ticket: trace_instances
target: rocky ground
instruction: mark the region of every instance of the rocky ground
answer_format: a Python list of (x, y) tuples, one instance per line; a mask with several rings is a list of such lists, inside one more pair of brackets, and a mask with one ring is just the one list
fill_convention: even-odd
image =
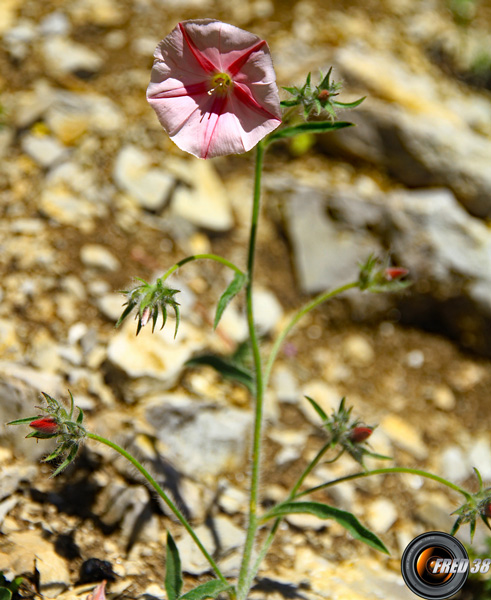
[[(206, 351), (230, 356), (247, 336), (241, 298), (228, 308), (216, 333), (212, 331), (214, 304), (230, 279), (215, 263), (189, 263), (172, 281), (181, 291), (182, 324), (175, 341), (171, 325), (155, 335), (144, 329), (136, 339), (132, 320), (115, 331), (123, 299), (117, 291), (132, 285), (132, 275), (152, 280), (185, 255), (212, 251), (244, 265), (250, 214), (252, 155), (202, 161), (183, 155), (163, 133), (145, 98), (154, 47), (181, 19), (215, 17), (257, 33), (269, 41), (280, 85), (300, 84), (307, 73), (334, 66), (335, 79), (345, 80), (345, 102), (367, 94), (362, 107), (341, 117), (355, 121), (358, 127), (318, 139), (276, 146), (267, 157), (263, 213), (258, 242), (256, 312), (266, 351), (293, 311), (316, 292), (356, 277), (357, 263), (373, 251), (410, 268), (414, 285), (401, 296), (350, 295), (310, 314), (296, 329), (279, 358), (267, 396), (263, 496), (265, 506), (283, 497), (324, 439), (317, 416), (302, 396), (308, 394), (331, 413), (344, 395), (358, 417), (379, 425), (371, 438), (374, 450), (394, 457), (394, 464), (424, 468), (476, 490), (472, 466), (491, 481), (490, 409), (491, 237), (491, 103), (491, 6), (483, 0), (300, 1), (143, 0), (2, 0), (0, 11), (0, 423), (34, 413), (40, 390), (65, 399), (70, 388), (93, 430), (131, 449), (149, 466), (193, 522), (228, 576), (236, 574), (244, 526), (248, 468), (247, 441), (252, 416), (248, 392), (241, 384), (223, 380), (209, 367), (186, 368), (187, 360)], [(23, 597), (83, 598), (96, 580), (107, 578), (109, 598), (163, 598), (164, 548), (167, 528), (173, 532), (181, 551), (187, 587), (210, 576), (199, 554), (134, 471), (104, 448), (88, 442), (75, 464), (55, 479), (48, 479), (53, 467), (39, 463), (50, 443), (25, 440), (21, 431), (0, 427), (0, 569), (9, 577), (27, 575)], [(410, 539), (427, 530), (449, 530), (460, 498), (439, 485), (414, 477), (394, 475), (346, 483), (318, 498), (353, 512), (381, 537), (392, 553), (386, 558), (354, 541), (336, 524), (298, 516), (287, 519), (261, 571), (255, 598), (412, 598), (399, 575), (400, 556)], [(308, 481), (313, 485), (358, 469), (355, 462), (344, 457), (334, 465), (320, 467)], [(489, 554), (483, 523), (476, 532), (474, 549)], [(485, 598), (482, 584), (473, 582), (460, 597)]]

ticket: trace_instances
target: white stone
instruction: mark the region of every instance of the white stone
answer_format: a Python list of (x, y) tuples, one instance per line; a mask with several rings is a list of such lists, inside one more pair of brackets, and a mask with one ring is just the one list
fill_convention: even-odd
[(23, 137), (21, 144), (23, 151), (27, 153), (30, 157), (42, 167), (48, 168), (64, 159), (67, 155), (67, 149), (54, 138), (47, 136), (39, 136), (31, 134), (28, 134)]
[(287, 367), (280, 364), (275, 367), (271, 379), (273, 388), (280, 402), (291, 403), (297, 403), (300, 398), (300, 392), (297, 381), (291, 370)]
[(97, 305), (100, 310), (108, 319), (112, 321), (117, 322), (122, 313), (127, 306), (123, 306), (125, 302), (125, 298), (122, 294), (114, 293), (108, 293), (97, 299)]
[(380, 498), (371, 502), (366, 513), (366, 517), (369, 527), (377, 533), (386, 533), (398, 518), (397, 510), (393, 503), (389, 500), (385, 498)]
[[(174, 339), (174, 324), (170, 317), (164, 329), (156, 329), (152, 335), (151, 326), (143, 327), (138, 336), (135, 335), (136, 329), (135, 322), (129, 317), (123, 324), (118, 333), (112, 337), (108, 347), (108, 359), (120, 368), (130, 377), (134, 378), (149, 377), (158, 380), (162, 386), (166, 387), (172, 385), (180, 373), (186, 361), (190, 359), (194, 352), (201, 348), (204, 342), (201, 334), (186, 322), (181, 322), (176, 339)], [(167, 312), (173, 313), (172, 309)]]
[(42, 47), (42, 51), (48, 71), (54, 74), (64, 74), (80, 72), (96, 73), (101, 67), (103, 63), (102, 59), (96, 52), (85, 46), (72, 41), (64, 37), (57, 36), (47, 38)]
[(348, 360), (353, 363), (360, 366), (367, 366), (373, 363), (375, 356), (375, 354), (371, 344), (364, 336), (356, 334), (351, 334), (343, 341), (343, 352)]
[(283, 315), (283, 310), (275, 295), (271, 291), (264, 289), (255, 289), (253, 292), (253, 299), (254, 321), (260, 334), (267, 334), (273, 332)]
[(180, 471), (192, 478), (200, 480), (226, 472), (233, 472), (243, 467), (250, 424), (252, 417), (251, 412), (232, 408), (221, 408), (181, 396), (170, 395), (168, 396), (158, 396), (148, 401), (144, 409), (147, 422), (153, 427), (162, 444), (167, 460), (171, 461)]
[(117, 157), (113, 173), (114, 179), (119, 188), (137, 200), (142, 207), (149, 210), (160, 210), (165, 204), (174, 185), (174, 178), (169, 174), (159, 169), (150, 167), (150, 158), (142, 151), (131, 144), (122, 148)]
[(70, 32), (71, 26), (67, 17), (64, 13), (56, 11), (48, 14), (41, 21), (39, 28), (40, 35), (49, 36), (56, 36), (54, 35), (67, 36)]
[(204, 161), (195, 161), (188, 163), (189, 175), (192, 182), (191, 186), (179, 185), (173, 195), (171, 209), (173, 214), (191, 222), (193, 225), (214, 231), (228, 231), (233, 225), (233, 217), (229, 200), (222, 182), (211, 163)]
[(381, 431), (387, 435), (393, 444), (404, 450), (406, 450), (416, 458), (422, 460), (426, 458), (428, 454), (428, 450), (421, 436), (420, 432), (416, 429), (407, 421), (396, 415), (387, 415), (380, 424)]
[(464, 481), (469, 476), (472, 470), (461, 448), (457, 446), (449, 446), (441, 453), (440, 461), (442, 476), (452, 481), (457, 481), (455, 482)]
[(469, 461), (471, 465), (479, 470), (483, 479), (487, 480), (491, 479), (491, 446), (487, 438), (480, 438), (474, 442), (472, 448), (469, 453)]
[(88, 267), (95, 268), (107, 271), (116, 271), (120, 268), (120, 264), (117, 258), (105, 247), (97, 244), (86, 244), (81, 249), (80, 256), (83, 264)]

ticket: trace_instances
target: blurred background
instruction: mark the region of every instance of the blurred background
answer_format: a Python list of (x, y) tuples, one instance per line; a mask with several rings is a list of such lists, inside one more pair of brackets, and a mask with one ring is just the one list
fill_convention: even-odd
[[(172, 321), (162, 332), (135, 334), (135, 321), (114, 330), (124, 299), (117, 291), (131, 288), (135, 275), (151, 281), (185, 255), (212, 251), (244, 266), (251, 206), (253, 154), (201, 161), (184, 154), (169, 140), (145, 99), (155, 45), (183, 19), (216, 18), (253, 32), (268, 41), (280, 86), (301, 85), (310, 71), (314, 82), (333, 65), (333, 80), (343, 82), (341, 102), (368, 96), (358, 109), (338, 114), (358, 126), (335, 133), (273, 145), (266, 158), (262, 218), (258, 243), (256, 314), (266, 350), (294, 310), (321, 290), (355, 279), (359, 264), (372, 252), (409, 269), (413, 286), (400, 295), (350, 295), (310, 314), (296, 329), (280, 355), (268, 394), (263, 493), (265, 506), (282, 498), (324, 440), (320, 420), (302, 396), (310, 395), (330, 413), (345, 395), (354, 415), (378, 427), (371, 438), (374, 451), (392, 456), (397, 464), (427, 469), (476, 490), (472, 467), (491, 480), (490, 410), (491, 302), (491, 5), (488, 0), (245, 1), (201, 0), (1, 0), (0, 11), (0, 422), (34, 414), (41, 390), (62, 398), (70, 388), (93, 429), (116, 440), (145, 460), (194, 523), (228, 576), (237, 571), (246, 503), (250, 401), (247, 388), (207, 366), (188, 368), (187, 360), (210, 352), (228, 361), (247, 362), (245, 317), (240, 297), (228, 308), (216, 333), (212, 331), (215, 304), (230, 276), (215, 264), (189, 263), (171, 282), (179, 289), (183, 323), (174, 342)], [(0, 431), (0, 568), (9, 576), (29, 574), (32, 597), (36, 588), (49, 598), (74, 598), (87, 582), (109, 578), (109, 592), (120, 598), (163, 598), (163, 550), (167, 527), (176, 534), (189, 584), (209, 577), (200, 556), (131, 469), (100, 448), (88, 443), (77, 462), (54, 480), (47, 479), (53, 467), (37, 462), (50, 448), (3, 427)], [(335, 525), (300, 516), (289, 517), (260, 574), (261, 582), (253, 597), (355, 598), (411, 598), (399, 574), (399, 559), (409, 540), (426, 530), (449, 531), (460, 499), (438, 485), (412, 477), (393, 476), (362, 480), (319, 495), (319, 499), (356, 513), (391, 548), (391, 558), (376, 556)], [(344, 457), (309, 478), (313, 485), (359, 468)], [(468, 583), (460, 597), (488, 598), (485, 581)], [(473, 552), (491, 556), (483, 523), (477, 529)], [(371, 460), (370, 468), (393, 464)], [(459, 537), (468, 544), (468, 529)]]

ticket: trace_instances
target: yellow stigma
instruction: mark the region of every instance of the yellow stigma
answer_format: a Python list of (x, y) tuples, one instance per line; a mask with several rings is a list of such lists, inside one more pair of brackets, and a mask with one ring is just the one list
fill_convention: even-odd
[(233, 84), (231, 77), (227, 73), (219, 72), (214, 75), (211, 79), (211, 89), (207, 93), (211, 95), (215, 93), (222, 95), (227, 94), (231, 88)]

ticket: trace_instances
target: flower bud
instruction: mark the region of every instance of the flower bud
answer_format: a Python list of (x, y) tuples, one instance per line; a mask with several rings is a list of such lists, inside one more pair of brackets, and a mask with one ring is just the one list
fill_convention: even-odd
[(29, 426), (36, 430), (39, 434), (45, 435), (52, 436), (57, 434), (58, 430), (58, 424), (57, 420), (53, 417), (42, 417), (35, 420), (30, 423)]
[(330, 91), (327, 89), (322, 89), (317, 96), (320, 101), (326, 101), (331, 95)]
[(408, 274), (409, 270), (403, 267), (389, 267), (384, 270), (383, 274), (386, 280), (391, 281), (400, 279)]
[(349, 436), (350, 441), (356, 444), (362, 443), (370, 437), (373, 431), (373, 427), (363, 426), (356, 426), (350, 431)]

